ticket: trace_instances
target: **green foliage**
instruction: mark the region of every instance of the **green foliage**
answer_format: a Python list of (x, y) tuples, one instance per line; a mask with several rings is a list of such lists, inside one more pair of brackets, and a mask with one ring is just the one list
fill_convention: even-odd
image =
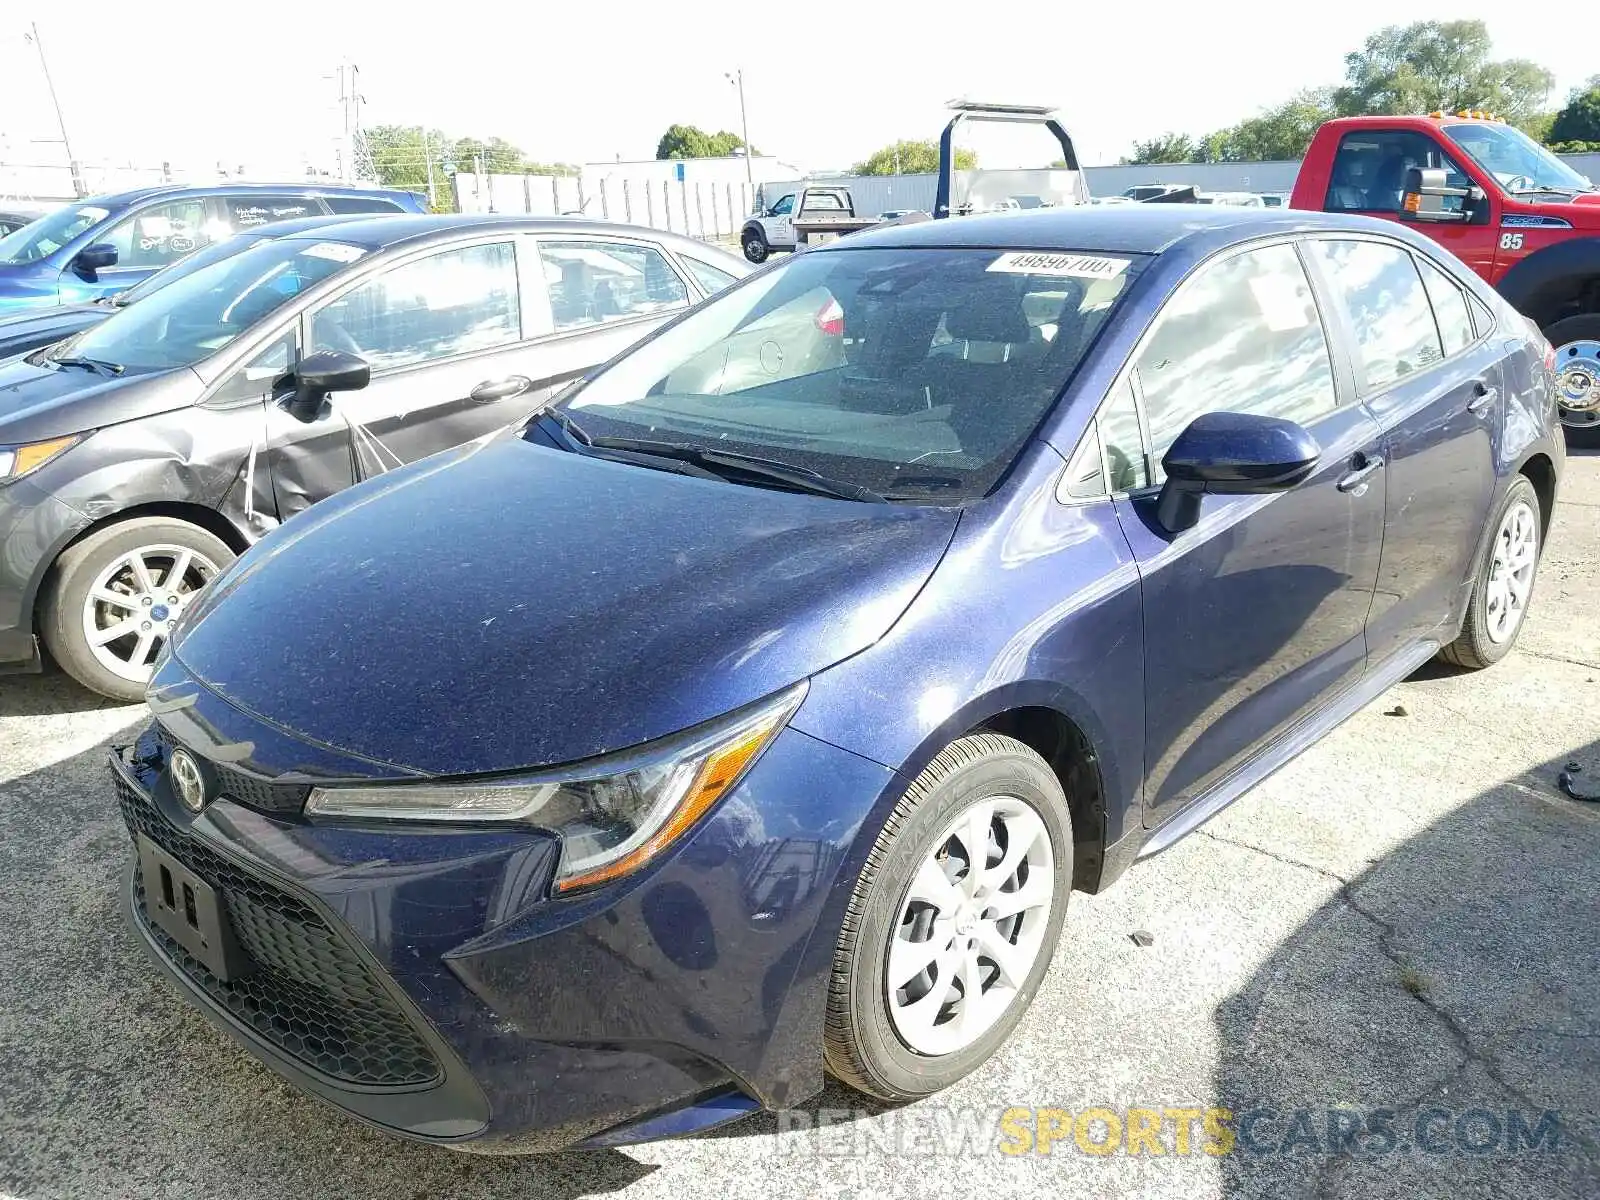
[(1199, 147), (1193, 138), (1185, 134), (1167, 132), (1157, 137), (1141, 142), (1135, 142), (1131, 155), (1123, 160), (1127, 164), (1182, 163), (1198, 161)]
[(1542, 109), (1554, 80), (1553, 74), (1528, 59), (1491, 60), (1492, 45), (1485, 22), (1466, 20), (1460, 21), (1427, 21), (1381, 29), (1368, 38), (1363, 49), (1346, 56), (1346, 84), (1334, 92), (1334, 102), (1341, 115), (1376, 114), (1419, 114), (1437, 110), (1486, 109), (1513, 121), (1531, 117)]
[(1269, 161), (1298, 159), (1303, 155), (1316, 129), (1335, 114), (1330, 89), (1303, 90), (1287, 101), (1239, 124), (1216, 132), (1203, 139), (1205, 161)]
[(1549, 141), (1563, 143), (1574, 142), (1589, 143), (1600, 142), (1600, 76), (1595, 76), (1585, 85), (1573, 91), (1566, 105), (1554, 115), (1546, 135)]
[(480, 160), (485, 173), (577, 175), (578, 167), (566, 163), (543, 164), (527, 158), (521, 149), (502, 138), (453, 138), (439, 129), (426, 130), (420, 126), (380, 125), (369, 128), (365, 135), (382, 186), (428, 194), (428, 162), (432, 160), (438, 211), (450, 211), (451, 186), (447, 166), (470, 173)]
[[(936, 173), (939, 168), (939, 150), (936, 141), (901, 140), (879, 149), (866, 159), (852, 168), (852, 173), (860, 175), (883, 175)], [(974, 170), (977, 165), (977, 156), (972, 150), (957, 148), (955, 152), (955, 166), (957, 170)]]
[[(722, 131), (712, 134), (690, 125), (674, 124), (669, 127), (659, 140), (655, 157), (660, 160), (730, 156), (744, 147), (742, 139), (732, 132)], [(752, 148), (751, 154), (760, 153)]]

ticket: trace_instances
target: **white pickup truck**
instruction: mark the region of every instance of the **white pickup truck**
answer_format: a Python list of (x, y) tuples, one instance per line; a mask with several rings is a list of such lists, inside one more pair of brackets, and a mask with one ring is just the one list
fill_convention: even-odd
[(747, 220), (741, 232), (741, 243), (745, 257), (752, 263), (761, 263), (775, 250), (794, 250), (805, 244), (825, 240), (877, 224), (879, 219), (856, 216), (849, 188), (836, 186), (801, 187), (798, 192), (786, 192), (767, 208)]

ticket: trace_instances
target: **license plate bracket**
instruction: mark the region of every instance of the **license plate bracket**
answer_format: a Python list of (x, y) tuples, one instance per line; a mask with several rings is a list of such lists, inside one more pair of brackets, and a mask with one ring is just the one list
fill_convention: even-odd
[(218, 979), (226, 983), (248, 973), (251, 963), (234, 940), (225, 910), (214, 888), (141, 832), (136, 840), (143, 881), (146, 912), (151, 923), (171, 937)]

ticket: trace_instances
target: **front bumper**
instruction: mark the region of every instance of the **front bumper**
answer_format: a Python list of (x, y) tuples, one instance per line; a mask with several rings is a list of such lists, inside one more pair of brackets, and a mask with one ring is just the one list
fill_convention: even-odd
[[(124, 820), (217, 890), (236, 938), (255, 968), (235, 984), (218, 981), (149, 920), (136, 868), (130, 870), (127, 910), (144, 944), (196, 1005), (267, 1065), (304, 1090), (392, 1133), (494, 1152), (554, 1150), (578, 1144), (614, 1144), (704, 1127), (757, 1108), (792, 1106), (822, 1087), (820, 1040), (828, 971), (845, 898), (837, 888), (862, 817), (891, 784), (891, 772), (792, 730), (780, 735), (745, 781), (668, 858), (634, 880), (569, 901), (548, 898), (557, 842), (534, 831), (367, 828), (309, 823), (283, 803), (301, 786), (267, 779), (246, 787), (225, 746), (187, 741), (223, 794), (193, 816), (175, 800), (164, 777), (172, 736), (154, 726), (135, 745), (113, 754), (112, 767)], [(243, 716), (202, 691), (195, 698), (209, 714), (182, 729), (237, 730)], [(258, 727), (248, 767), (259, 771), (262, 752), (284, 753), (283, 738)]]
[(0, 673), (39, 670), (40, 660), (33, 620), (35, 604), (45, 570), (68, 541), (89, 524), (89, 519), (72, 507), (47, 494), (25, 478), (0, 487)]

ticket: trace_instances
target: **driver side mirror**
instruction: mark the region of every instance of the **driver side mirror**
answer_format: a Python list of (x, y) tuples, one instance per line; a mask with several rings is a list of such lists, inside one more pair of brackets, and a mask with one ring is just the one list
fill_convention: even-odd
[(117, 263), (119, 255), (118, 248), (109, 243), (100, 242), (91, 244), (78, 253), (72, 261), (71, 265), (74, 270), (86, 279), (93, 280), (99, 270), (110, 268)]
[(1201, 496), (1262, 494), (1290, 490), (1309, 476), (1320, 459), (1321, 449), (1309, 431), (1293, 421), (1251, 414), (1212, 412), (1197, 417), (1184, 430), (1162, 460), (1166, 478), (1157, 501), (1157, 521), (1174, 535), (1194, 526), (1199, 519)]
[(369, 364), (358, 356), (341, 351), (320, 351), (303, 359), (293, 373), (294, 391), (286, 406), (290, 415), (303, 423), (310, 423), (316, 419), (329, 393), (364, 389), (369, 384), (371, 369)]
[[(1483, 192), (1478, 187), (1456, 188), (1447, 186), (1447, 171), (1442, 168), (1409, 168), (1405, 175), (1400, 216), (1407, 220), (1430, 222), (1451, 222), (1468, 220), (1478, 202), (1483, 199)], [(1460, 204), (1447, 206), (1446, 199), (1459, 198)]]

